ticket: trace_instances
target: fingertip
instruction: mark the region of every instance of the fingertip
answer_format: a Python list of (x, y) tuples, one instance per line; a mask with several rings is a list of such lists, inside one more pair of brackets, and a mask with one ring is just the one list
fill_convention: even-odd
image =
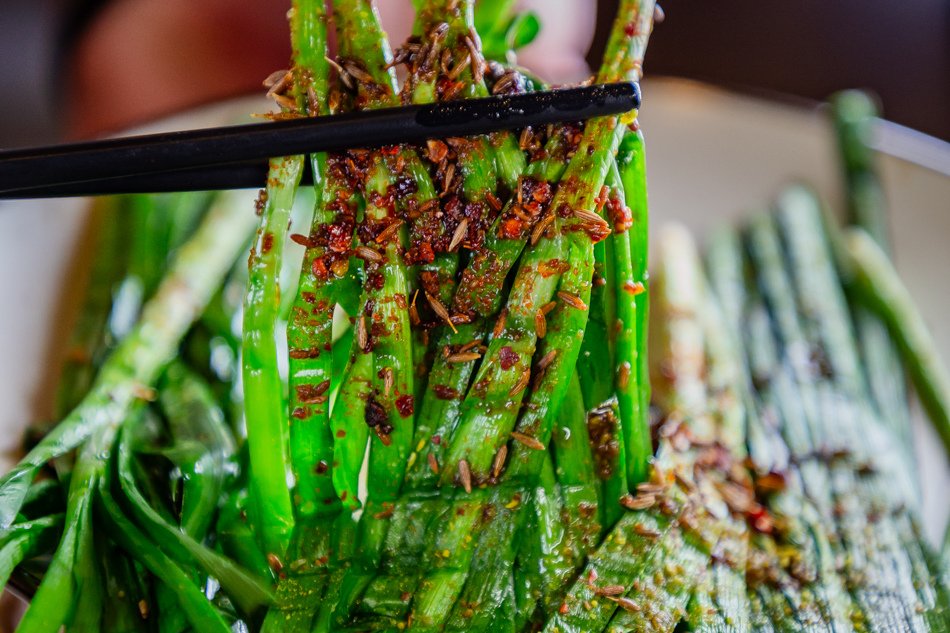
[(589, 77), (590, 73), (585, 57), (593, 39), (596, 23), (595, 4), (587, 0), (519, 0), (518, 9), (535, 11), (541, 23), (541, 31), (533, 42), (518, 52), (518, 60), (520, 64), (531, 68), (543, 78), (555, 83), (571, 83), (581, 81)]

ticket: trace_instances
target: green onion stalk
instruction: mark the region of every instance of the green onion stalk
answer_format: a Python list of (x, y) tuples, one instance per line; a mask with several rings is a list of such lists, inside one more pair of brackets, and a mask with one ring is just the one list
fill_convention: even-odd
[[(433, 252), (431, 264), (427, 255), (420, 252), (421, 303), (437, 308), (432, 300), (448, 310), (456, 290), (456, 277), (462, 252), (467, 249), (478, 253), (484, 240), (487, 226), (497, 212), (499, 183), (510, 190), (516, 187), (525, 163), (524, 155), (511, 133), (501, 132), (490, 138), (456, 139), (450, 145), (437, 141), (429, 145), (430, 159), (438, 163), (437, 172), (443, 184), (443, 203), (420, 216), (412, 225), (412, 242), (416, 250)], [(477, 319), (473, 322), (444, 322), (444, 315), (435, 315), (440, 322), (429, 336), (435, 343), (417, 418), (413, 462), (406, 476), (409, 488), (433, 488), (439, 480), (428, 462), (441, 462), (443, 449), (450, 445), (461, 402), (472, 376), (473, 362), (462, 362), (441, 350), (454, 350), (480, 343), (487, 333), (484, 322)], [(473, 1), (452, 3), (430, 3), (426, 14), (436, 25), (430, 38), (434, 49), (439, 32), (452, 61), (447, 73), (444, 66), (432, 72), (430, 82), (450, 82), (458, 97), (482, 97), (488, 94), (484, 76), (484, 63), (474, 34)], [(433, 57), (432, 49), (423, 49), (417, 56)], [(414, 62), (412, 78), (420, 72)], [(448, 160), (450, 153), (455, 153), (455, 161)], [(495, 162), (503, 167), (496, 171)]]
[[(560, 186), (550, 202), (549, 238), (539, 231), (537, 243), (522, 256), (507, 303), (504, 321), (489, 343), (471, 389), (462, 404), (460, 423), (441, 470), (443, 486), (454, 484), (465, 489), (465, 494), (457, 493), (451, 522), (439, 529), (433, 550), (449, 554), (438, 559), (434, 571), (429, 573), (413, 599), (412, 620), (423, 629), (441, 625), (469, 573), (473, 550), (465, 542), (475, 530), (481, 504), (469, 500), (469, 488), (491, 479), (493, 461), (512, 431), (522, 440), (511, 443), (508, 473), (515, 480), (535, 477), (543, 460), (536, 446), (546, 447), (551, 431), (550, 417), (556, 414), (577, 359), (586, 320), (594, 262), (592, 244), (607, 235), (597, 233), (606, 224), (593, 210), (624, 128), (615, 118), (588, 121), (578, 149), (565, 171)], [(642, 56), (652, 17), (652, 8), (633, 3), (621, 6), (603, 71), (597, 77), (603, 81), (624, 77)], [(549, 332), (539, 346), (536, 313), (557, 295), (559, 300), (551, 315)], [(539, 358), (555, 353), (543, 369), (544, 377), (539, 380), (531, 362), (537, 348)], [(625, 29), (629, 16), (646, 14), (640, 30)], [(522, 399), (529, 403), (519, 421), (518, 415)], [(502, 493), (501, 506), (513, 502), (508, 493)], [(465, 272), (456, 299), (467, 281)], [(529, 380), (537, 381), (527, 396)]]
[[(714, 406), (707, 399), (703, 378), (706, 365), (705, 338), (700, 318), (704, 299), (702, 274), (695, 249), (684, 229), (670, 230), (661, 237), (660, 282), (655, 287), (662, 315), (656, 328), (658, 361), (673, 370), (657, 386), (657, 399), (667, 416), (667, 431), (660, 429), (660, 444), (649, 481), (639, 483), (623, 500), (625, 511), (596, 550), (591, 553), (579, 575), (558, 593), (559, 597), (549, 613), (544, 631), (673, 630), (679, 621), (686, 619), (690, 598), (701, 584), (712, 582), (704, 575), (710, 566), (708, 545), (724, 539), (726, 529), (690, 498), (680, 481), (692, 481), (698, 448), (673, 448), (671, 428), (683, 423), (699, 441), (716, 438), (716, 429), (704, 418)], [(697, 525), (696, 532), (680, 528), (685, 525)]]
[(237, 208), (234, 197), (224, 195), (217, 200), (193, 236), (177, 253), (155, 294), (145, 305), (138, 323), (102, 364), (92, 388), (82, 401), (13, 468), (0, 479), (0, 525), (10, 526), (26, 497), (34, 476), (46, 462), (79, 446), (100, 427), (121, 422), (156, 382), (162, 370), (177, 352), (177, 347), (185, 333), (223, 279), (250, 231), (251, 215)]
[[(886, 254), (890, 256), (890, 234), (887, 224), (887, 203), (877, 172), (870, 143), (877, 114), (876, 107), (868, 95), (857, 91), (846, 91), (833, 95), (831, 101), (840, 159), (843, 170), (849, 223), (867, 231)], [(886, 325), (850, 295), (860, 351), (870, 393), (883, 419), (896, 430), (907, 451), (911, 451), (909, 416), (905, 381), (894, 378), (902, 373), (898, 351), (889, 339)]]

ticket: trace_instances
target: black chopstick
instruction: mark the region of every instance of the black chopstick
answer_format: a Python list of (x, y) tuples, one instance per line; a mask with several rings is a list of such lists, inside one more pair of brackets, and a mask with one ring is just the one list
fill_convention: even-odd
[[(107, 178), (61, 184), (52, 184), (34, 188), (0, 191), (0, 200), (110, 195), (199, 191), (212, 191), (260, 188), (265, 187), (269, 166), (267, 160), (244, 163), (231, 163), (181, 170), (174, 170), (113, 178)], [(310, 162), (306, 161), (300, 184), (305, 185), (313, 184)]]
[(227, 189), (260, 186), (265, 181), (260, 177), (267, 157), (420, 142), (433, 138), (482, 134), (501, 130), (620, 114), (640, 107), (639, 87), (634, 83), (624, 82), (510, 96), (501, 96), (275, 122), (130, 137), (67, 145), (0, 152), (0, 198), (18, 198), (210, 189)]

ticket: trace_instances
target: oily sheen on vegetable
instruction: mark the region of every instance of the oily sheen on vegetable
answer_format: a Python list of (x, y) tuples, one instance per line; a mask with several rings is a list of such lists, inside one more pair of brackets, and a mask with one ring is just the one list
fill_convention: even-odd
[[(635, 117), (612, 117), (379, 149), (275, 158), (253, 208), (232, 192), (121, 197), (98, 200), (94, 268), (56, 399), (58, 422), (32, 425), (26, 456), (0, 480), (0, 577), (30, 600), (20, 631), (316, 631), (947, 631), (950, 594), (947, 566), (920, 534), (904, 365), (946, 439), (948, 381), (915, 308), (889, 263), (884, 201), (865, 139), (875, 111), (864, 94), (844, 93), (833, 104), (849, 201), (847, 234), (826, 218), (814, 193), (800, 185), (781, 192), (771, 210), (709, 236), (705, 254), (682, 227), (663, 229), (650, 282), (645, 141)], [(281, 119), (548, 89), (517, 62), (516, 53), (544, 25), (509, 0), (418, 0), (412, 37), (392, 51), (371, 0), (294, 0), (289, 16), (292, 65), (265, 80)], [(656, 7), (651, 0), (622, 0), (595, 81), (639, 80)], [(313, 188), (298, 187), (307, 160), (315, 177)]]

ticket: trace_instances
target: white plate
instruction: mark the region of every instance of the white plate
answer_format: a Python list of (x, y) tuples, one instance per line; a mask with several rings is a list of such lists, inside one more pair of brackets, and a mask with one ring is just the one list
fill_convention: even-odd
[[(840, 197), (839, 175), (828, 121), (819, 110), (772, 103), (719, 91), (699, 84), (656, 80), (645, 82), (641, 121), (648, 145), (648, 168), (653, 227), (670, 219), (686, 222), (700, 236), (712, 226), (764, 206), (783, 184), (796, 179), (809, 182), (836, 207)], [(0, 453), (10, 454), (18, 448), (20, 431), (29, 420), (50, 414), (52, 384), (65, 351), (61, 348), (86, 275), (80, 246), (85, 215), (78, 201), (0, 202)], [(950, 295), (944, 281), (950, 266), (950, 146), (888, 123), (879, 128), (880, 165), (893, 212), (894, 238), (898, 267), (932, 327), (943, 358), (950, 360)], [(937, 542), (947, 519), (950, 469), (938, 439), (920, 415), (915, 416), (915, 438), (923, 481), (925, 523), (930, 537)], [(269, 109), (260, 99), (244, 99), (170, 118), (139, 132), (178, 129), (244, 121), (247, 113)]]

